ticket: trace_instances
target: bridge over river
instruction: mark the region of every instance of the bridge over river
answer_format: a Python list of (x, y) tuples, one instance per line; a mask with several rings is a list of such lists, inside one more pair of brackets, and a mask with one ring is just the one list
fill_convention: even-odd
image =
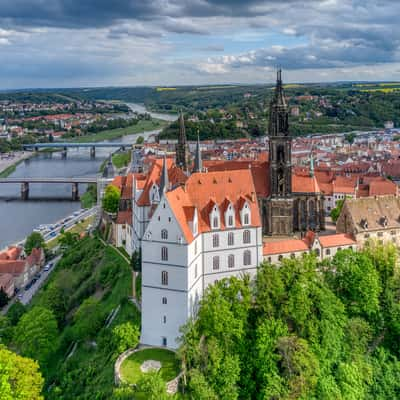
[(53, 142), (49, 143), (37, 143), (23, 144), (22, 146), (24, 150), (32, 150), (37, 151), (40, 149), (62, 149), (62, 154), (64, 158), (67, 153), (68, 148), (90, 148), (90, 153), (91, 157), (95, 157), (96, 152), (96, 148), (116, 148), (124, 150), (127, 148), (131, 148), (132, 144), (121, 142), (95, 142), (89, 143), (69, 142), (71, 143), (63, 142)]
[(58, 184), (62, 183), (66, 184), (70, 183), (72, 186), (72, 200), (75, 201), (79, 200), (79, 184), (98, 184), (98, 177), (75, 177), (71, 178), (65, 177), (25, 177), (21, 178), (15, 177), (9, 178), (0, 178), (0, 184), (12, 183), (10, 184), (21, 183), (21, 196), (22, 200), (29, 200), (29, 185), (35, 183)]

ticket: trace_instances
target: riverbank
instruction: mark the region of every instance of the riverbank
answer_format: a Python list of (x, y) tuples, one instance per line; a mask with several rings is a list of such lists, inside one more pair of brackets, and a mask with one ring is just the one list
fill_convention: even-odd
[(13, 152), (13, 157), (5, 159), (0, 159), (0, 178), (5, 178), (7, 177), (14, 172), (18, 164), (31, 157), (32, 157), (32, 153), (28, 152), (15, 152), (14, 154)]
[(125, 128), (120, 128), (109, 130), (102, 131), (94, 134), (81, 136), (72, 138), (70, 138), (65, 142), (76, 142), (74, 143), (88, 142), (90, 143), (116, 139), (120, 138), (124, 136), (138, 134), (148, 131), (158, 130), (164, 128), (168, 123), (167, 121), (163, 121), (158, 119), (153, 119), (149, 120), (141, 120), (135, 125), (130, 126)]

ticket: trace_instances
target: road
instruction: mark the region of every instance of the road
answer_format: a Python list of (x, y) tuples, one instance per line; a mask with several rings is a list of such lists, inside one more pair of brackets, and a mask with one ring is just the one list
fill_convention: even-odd
[(1, 310), (0, 314), (5, 315), (8, 311), (12, 304), (19, 300), (23, 305), (29, 304), (33, 297), (44, 283), (45, 283), (51, 273), (62, 256), (60, 255), (49, 261), (48, 265), (52, 263), (54, 265), (47, 271), (42, 270), (40, 278), (26, 291), (23, 286), (17, 296), (14, 296), (5, 307)]
[[(96, 214), (99, 210), (99, 206), (95, 206), (79, 214), (64, 218), (64, 219), (54, 224), (55, 228), (50, 232), (43, 235), (44, 240), (47, 242), (56, 238), (60, 234), (62, 229), (66, 231), (71, 228), (82, 219), (86, 219)], [(70, 219), (67, 221), (68, 218), (72, 218)]]
[(61, 258), (61, 255), (56, 257), (47, 264), (48, 265), (53, 264), (53, 266), (47, 271), (42, 270), (40, 278), (27, 290), (24, 290), (24, 288), (21, 288), (18, 298), (19, 301), (24, 305), (25, 305), (29, 304), (33, 297), (45, 282), (51, 273), (54, 269), (56, 265)]

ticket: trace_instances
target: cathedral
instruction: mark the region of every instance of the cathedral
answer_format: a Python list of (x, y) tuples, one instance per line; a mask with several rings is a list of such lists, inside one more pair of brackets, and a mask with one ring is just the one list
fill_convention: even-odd
[(281, 69), (277, 74), (277, 81), (274, 96), (270, 104), (268, 133), (269, 139), (268, 176), (269, 174), (269, 195), (259, 198), (263, 224), (263, 233), (267, 235), (277, 235), (290, 236), (297, 232), (305, 232), (309, 230), (318, 231), (325, 229), (325, 216), (323, 202), (323, 197), (314, 176), (312, 159), (309, 176), (293, 175), (291, 151), (292, 145), (292, 137), (290, 133), (288, 119), (288, 109), (284, 95), (281, 74)]

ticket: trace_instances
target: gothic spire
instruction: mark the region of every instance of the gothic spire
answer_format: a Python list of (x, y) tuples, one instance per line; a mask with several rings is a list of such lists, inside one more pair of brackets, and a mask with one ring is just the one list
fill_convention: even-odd
[(166, 156), (164, 155), (162, 171), (160, 182), (160, 196), (161, 198), (162, 194), (168, 190), (169, 183), (168, 174), (167, 163)]
[(179, 144), (184, 145), (186, 144), (186, 134), (185, 127), (184, 116), (182, 110), (180, 111), (179, 124), (179, 135), (178, 140)]
[(184, 171), (188, 171), (188, 156), (189, 156), (187, 143), (186, 138), (185, 124), (184, 119), (183, 113), (181, 110), (179, 118), (179, 129), (178, 142), (176, 146), (176, 165)]
[(277, 81), (275, 91), (275, 104), (278, 106), (286, 107), (286, 103), (283, 91), (282, 76), (282, 70), (280, 69), (278, 69), (277, 74)]
[(198, 131), (197, 143), (196, 148), (195, 159), (194, 168), (194, 172), (201, 172), (202, 170), (202, 160), (200, 144), (199, 133)]

